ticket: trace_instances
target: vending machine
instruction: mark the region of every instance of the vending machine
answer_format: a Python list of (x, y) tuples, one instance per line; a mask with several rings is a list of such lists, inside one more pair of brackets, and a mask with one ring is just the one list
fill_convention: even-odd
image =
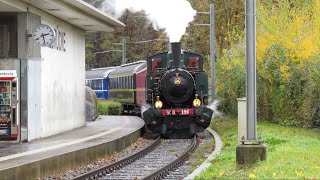
[(18, 79), (17, 75), (16, 70), (0, 70), (0, 141), (5, 140), (17, 140), (17, 139), (19, 135), (19, 115), (18, 96), (19, 98), (18, 91)]

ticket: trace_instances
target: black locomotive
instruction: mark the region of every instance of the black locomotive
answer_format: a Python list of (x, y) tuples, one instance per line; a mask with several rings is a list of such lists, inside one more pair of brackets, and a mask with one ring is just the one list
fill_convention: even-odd
[(203, 69), (203, 57), (197, 54), (186, 52), (181, 52), (181, 43), (171, 43), (171, 51), (155, 55), (147, 58), (146, 91), (146, 102), (151, 106), (142, 114), (145, 121), (147, 129), (159, 134), (166, 138), (188, 138), (192, 136), (196, 133), (201, 132), (209, 126), (213, 112), (210, 108), (207, 108), (208, 102), (208, 76)]

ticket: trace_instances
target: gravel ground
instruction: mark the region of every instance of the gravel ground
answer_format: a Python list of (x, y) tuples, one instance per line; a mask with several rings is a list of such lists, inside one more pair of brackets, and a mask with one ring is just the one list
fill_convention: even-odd
[(56, 175), (52, 175), (47, 178), (43, 178), (46, 180), (51, 180), (66, 179), (70, 179), (77, 176), (88, 172), (99, 168), (108, 164), (110, 164), (121, 159), (139, 151), (140, 150), (144, 148), (153, 142), (153, 140), (151, 140), (143, 138), (139, 138), (136, 142), (122, 151), (109, 156), (106, 156), (92, 163), (85, 166), (81, 166), (81, 167), (64, 172)]
[[(119, 160), (132, 154), (135, 153), (144, 148), (153, 142), (153, 140), (143, 138), (139, 138), (136, 142), (122, 151), (109, 156), (106, 156), (90, 164), (58, 174), (49, 176), (49, 177), (43, 179), (46, 180), (70, 179), (72, 178), (96, 169)], [(176, 170), (175, 172), (180, 172), (179, 175), (182, 171), (183, 176), (185, 177), (189, 174), (188, 171), (192, 166), (197, 166), (200, 162), (205, 160), (207, 156), (211, 155), (210, 154), (213, 150), (214, 146), (212, 143), (212, 137), (206, 132), (201, 138), (199, 146), (194, 153), (195, 154), (201, 154), (201, 156), (193, 155), (191, 157), (185, 164), (185, 165)], [(211, 147), (213, 148), (207, 148), (209, 147), (207, 146)]]
[(211, 154), (214, 149), (214, 141), (212, 135), (207, 131), (206, 131), (200, 135), (200, 141), (199, 145), (193, 153), (188, 161), (185, 162), (183, 166), (181, 166), (177, 169), (172, 172), (163, 179), (167, 180), (177, 180), (177, 179), (181, 180), (188, 176), (191, 172), (189, 172), (193, 170), (196, 168)]

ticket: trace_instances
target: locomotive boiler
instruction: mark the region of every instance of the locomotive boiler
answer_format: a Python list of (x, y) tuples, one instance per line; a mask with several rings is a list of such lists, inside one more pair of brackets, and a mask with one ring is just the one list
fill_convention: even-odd
[(146, 101), (151, 107), (142, 113), (147, 129), (159, 134), (166, 138), (187, 138), (191, 137), (195, 134), (202, 131), (209, 126), (213, 112), (208, 106), (208, 76), (203, 69), (203, 56), (189, 52), (181, 51), (181, 43), (171, 43), (171, 50), (168, 52), (158, 54), (147, 58), (146, 91)]

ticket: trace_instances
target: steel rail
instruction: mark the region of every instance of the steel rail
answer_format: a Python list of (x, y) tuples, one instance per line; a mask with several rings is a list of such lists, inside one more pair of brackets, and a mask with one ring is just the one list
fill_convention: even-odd
[(183, 165), (186, 160), (188, 160), (189, 157), (191, 153), (192, 152), (194, 151), (198, 143), (197, 138), (197, 136), (194, 136), (193, 140), (190, 145), (188, 149), (178, 158), (174, 160), (166, 166), (165, 166), (157, 171), (151, 174), (144, 178), (142, 179), (148, 180), (161, 179), (168, 175), (170, 171), (174, 171), (177, 168)]
[(92, 179), (98, 179), (109, 173), (122, 167), (132, 163), (137, 160), (141, 158), (145, 155), (149, 153), (151, 151), (157, 146), (159, 145), (160, 141), (160, 137), (158, 137), (154, 142), (142, 150), (132, 155), (125, 158), (123, 158), (118, 161), (104, 166), (92, 171), (73, 178), (71, 179), (75, 180)]

